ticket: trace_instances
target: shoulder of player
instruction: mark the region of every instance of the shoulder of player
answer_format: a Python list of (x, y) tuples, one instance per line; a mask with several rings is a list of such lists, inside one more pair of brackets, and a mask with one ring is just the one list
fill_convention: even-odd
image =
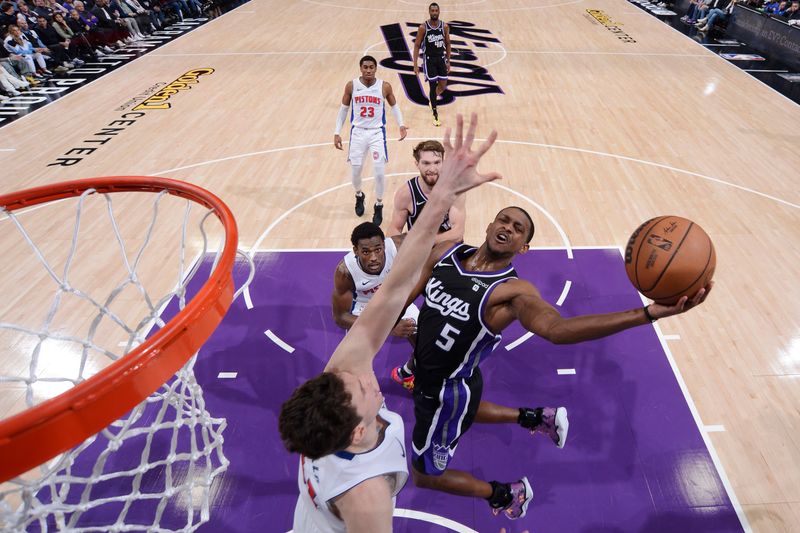
[(494, 304), (509, 303), (513, 299), (520, 296), (540, 297), (539, 291), (532, 283), (527, 280), (516, 278), (503, 282), (496, 286), (490, 298), (490, 303)]
[(345, 87), (345, 91), (349, 93), (352, 93), (353, 89), (353, 80), (349, 80), (346, 84)]
[(384, 475), (379, 475), (367, 479), (361, 482), (338, 497), (334, 500), (337, 507), (343, 514), (348, 514), (348, 511), (357, 513), (361, 515), (368, 513), (373, 509), (379, 509), (387, 505), (391, 508), (391, 492), (389, 482)]
[(405, 210), (410, 212), (412, 198), (411, 197), (411, 192), (407, 182), (401, 186), (396, 189), (394, 196), (394, 208), (396, 209)]
[(349, 288), (354, 288), (354, 282), (351, 274), (346, 264), (344, 259), (341, 259), (336, 268), (334, 277), (334, 281), (337, 286), (340, 285), (346, 286)]

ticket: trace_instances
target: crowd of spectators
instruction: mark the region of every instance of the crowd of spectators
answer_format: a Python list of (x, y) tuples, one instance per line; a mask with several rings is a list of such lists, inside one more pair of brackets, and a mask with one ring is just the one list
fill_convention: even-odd
[(784, 21), (791, 25), (800, 27), (800, 0), (691, 0), (686, 15), (680, 19), (685, 23), (695, 25), (699, 31), (705, 32), (711, 30), (717, 25), (726, 23), (733, 11), (735, 5), (742, 5)]
[(0, 37), (3, 45), (0, 49), (0, 102), (33, 86), (41, 84), (56, 73), (63, 73), (142, 39), (152, 32), (189, 17), (199, 17), (210, 10), (220, 8), (217, 1), (185, 0), (1, 0), (0, 5)]

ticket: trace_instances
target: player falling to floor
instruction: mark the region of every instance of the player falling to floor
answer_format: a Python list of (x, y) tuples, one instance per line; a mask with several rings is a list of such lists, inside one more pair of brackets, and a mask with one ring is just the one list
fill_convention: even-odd
[(465, 472), (448, 468), (460, 440), (473, 423), (517, 423), (532, 430), (547, 433), (560, 448), (566, 440), (566, 411), (562, 409), (516, 409), (481, 401), (483, 382), (479, 366), (499, 344), (503, 330), (517, 320), (528, 331), (557, 344), (568, 344), (597, 339), (634, 327), (648, 324), (653, 320), (684, 312), (702, 303), (711, 289), (711, 283), (691, 298), (683, 297), (673, 306), (655, 304), (626, 311), (563, 318), (557, 310), (543, 299), (534, 284), (518, 278), (512, 264), (513, 257), (527, 251), (534, 232), (533, 221), (526, 211), (518, 207), (507, 207), (499, 212), (487, 228), (485, 242), (478, 248), (464, 244), (442, 243), (434, 248), (411, 300), (423, 292), (426, 302), (420, 311), (414, 360), (415, 364), (414, 408), (416, 421), (413, 432), (412, 475), (416, 485), (455, 494), (486, 499), (495, 514), (503, 513), (512, 520), (524, 516), (533, 495), (527, 476), (514, 483), (485, 482)]
[(440, 126), (441, 122), (439, 118), (437, 103), (438, 97), (445, 91), (450, 70), (451, 48), (449, 26), (439, 19), (440, 9), (438, 3), (430, 3), (429, 8), (429, 20), (419, 26), (414, 44), (413, 59), (413, 67), (415, 75), (419, 74), (418, 60), (421, 48), (423, 56), (423, 66), (425, 77), (429, 84), (429, 101), (433, 116), (433, 126)]
[[(386, 238), (380, 227), (370, 222), (364, 222), (354, 228), (351, 234), (351, 241), (353, 248), (338, 264), (334, 274), (334, 287), (332, 295), (332, 313), (335, 323), (346, 330), (351, 328), (376, 293), (381, 287), (392, 268), (399, 248), (407, 234)], [(408, 339), (413, 346), (419, 309), (412, 303), (407, 308), (392, 330), (391, 335)]]
[(297, 478), (300, 492), (294, 515), (294, 531), (306, 533), (387, 533), (391, 531), (395, 496), (408, 478), (402, 418), (386, 408), (373, 367), (373, 360), (393, 328), (430, 252), (437, 229), (444, 215), (460, 194), (483, 183), (500, 178), (496, 173), (478, 174), (476, 166), (495, 141), (497, 132), (491, 132), (486, 141), (472, 151), (478, 119), (473, 114), (465, 137), (463, 133), (463, 119), (458, 115), (454, 144), (450, 145), (450, 130), (446, 132), (444, 144), (448, 154), (437, 187), (429, 199), (426, 210), (406, 237), (384, 282), (331, 356), (322, 373), (299, 386), (282, 406), (279, 418), (279, 428), (284, 445), (289, 451), (301, 453)]
[(374, 205), (373, 222), (378, 225), (382, 224), (383, 195), (385, 188), (385, 164), (389, 161), (386, 142), (386, 104), (388, 103), (399, 126), (401, 142), (406, 136), (408, 128), (404, 125), (403, 118), (390, 84), (376, 77), (377, 63), (374, 57), (368, 55), (359, 59), (360, 76), (348, 82), (344, 90), (334, 132), (334, 146), (342, 151), (342, 140), (340, 134), (349, 110), (351, 126), (348, 154), (348, 161), (351, 165), (352, 181), (356, 193), (355, 214), (360, 217), (364, 214), (365, 196), (361, 187), (362, 180), (361, 176), (365, 155), (371, 159), (375, 176), (375, 190), (376, 200)]
[[(404, 228), (411, 229), (422, 211), (438, 180), (444, 158), (444, 148), (438, 141), (428, 140), (418, 143), (413, 150), (413, 155), (419, 175), (413, 178), (395, 192), (388, 235), (401, 235)], [(466, 214), (466, 194), (463, 194), (449, 210), (443, 219), (434, 242), (438, 243), (450, 240), (459, 242), (463, 240)], [(398, 367), (392, 372), (392, 379), (408, 389), (413, 391), (413, 356), (406, 364)]]

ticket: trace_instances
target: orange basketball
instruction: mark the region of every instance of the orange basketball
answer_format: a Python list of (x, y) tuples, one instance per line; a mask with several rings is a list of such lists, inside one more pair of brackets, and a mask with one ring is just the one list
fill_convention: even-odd
[(642, 294), (658, 303), (672, 305), (685, 295), (691, 298), (713, 278), (716, 262), (715, 250), (711, 240), (704, 230), (694, 222), (678, 216), (662, 216), (648, 220), (635, 230), (628, 241), (625, 252), (625, 264), (627, 274), (632, 283)]

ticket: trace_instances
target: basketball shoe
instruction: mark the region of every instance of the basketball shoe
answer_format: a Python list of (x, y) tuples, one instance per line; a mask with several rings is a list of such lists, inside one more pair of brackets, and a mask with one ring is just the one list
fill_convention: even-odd
[(563, 448), (566, 443), (569, 425), (568, 421), (566, 408), (562, 407), (554, 408), (546, 407), (533, 409), (527, 408), (519, 408), (520, 413), (518, 422), (521, 426), (530, 430), (531, 434), (542, 433), (550, 437), (550, 438), (559, 449)]
[(499, 508), (492, 508), (492, 513), (496, 516), (501, 513), (505, 514), (508, 519), (515, 520), (524, 517), (526, 514), (528, 506), (532, 500), (533, 496), (533, 492), (527, 477), (523, 477), (521, 480), (507, 484), (511, 497), (511, 501), (506, 506)]
[(429, 101), (429, 108), (431, 109), (433, 116), (433, 125), (437, 127), (441, 126), (441, 122), (438, 115), (438, 109), (434, 109), (430, 100)]
[(372, 222), (376, 225), (380, 226), (382, 222), (383, 218), (382, 216), (383, 204), (379, 204), (375, 203), (374, 206), (374, 211), (373, 218)]
[(413, 374), (409, 375), (403, 370), (403, 365), (400, 365), (392, 369), (391, 376), (392, 380), (404, 387), (404, 388), (410, 392), (413, 392), (414, 388), (414, 381), (415, 379)]
[(365, 195), (362, 193), (356, 193), (355, 214), (360, 217), (364, 214), (365, 209), (364, 208)]

